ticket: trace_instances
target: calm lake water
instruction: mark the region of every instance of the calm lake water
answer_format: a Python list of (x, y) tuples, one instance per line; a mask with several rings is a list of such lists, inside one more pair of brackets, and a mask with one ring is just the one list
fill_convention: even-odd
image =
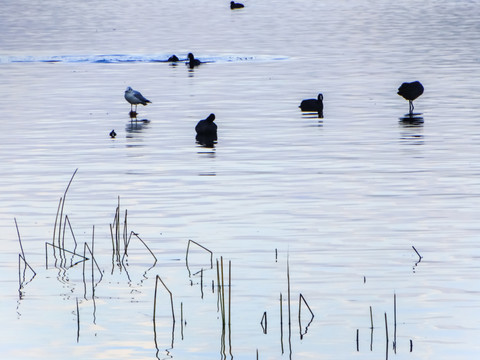
[[(480, 353), (480, 120), (480, 10), (478, 1), (310, 1), (243, 1), (245, 8), (231, 12), (228, 1), (179, 1), (137, 2), (118, 0), (68, 2), (55, 0), (37, 2), (4, 0), (0, 17), (0, 104), (4, 115), (0, 127), (0, 224), (2, 248), (0, 255), (0, 347), (3, 359), (320, 359), (471, 359)], [(95, 261), (78, 262), (82, 257), (53, 250), (52, 244), (59, 201), (76, 169), (62, 212), (69, 217), (63, 248), (83, 255), (85, 241), (94, 248)], [(127, 211), (128, 232), (135, 231), (121, 267), (115, 259), (110, 230), (120, 197), (121, 224)], [(424, 122), (401, 122), (409, 103), (395, 93), (402, 82), (420, 80), (426, 91), (414, 103)], [(195, 144), (195, 124), (215, 112), (219, 138), (213, 149)], [(130, 107), (122, 95), (129, 85), (153, 102), (138, 108), (137, 122), (129, 120)], [(315, 98), (320, 91), (324, 96), (324, 118), (299, 112), (301, 99)], [(189, 51), (206, 63), (193, 70), (164, 62), (173, 53), (184, 59)], [(223, 258), (225, 327), (222, 322), (216, 262)], [(18, 224), (24, 255), (36, 275), (19, 260), (20, 248), (14, 218)], [(153, 322), (156, 275), (172, 293), (173, 307), (168, 292), (158, 280), (156, 316)], [(113, 139), (108, 135), (113, 128), (118, 136)]]

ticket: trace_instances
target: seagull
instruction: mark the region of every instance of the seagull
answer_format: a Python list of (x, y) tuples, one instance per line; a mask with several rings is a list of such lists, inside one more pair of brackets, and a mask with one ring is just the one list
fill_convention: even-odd
[(413, 101), (423, 94), (424, 90), (424, 88), (422, 84), (418, 81), (415, 81), (410, 83), (404, 82), (398, 89), (398, 93), (396, 93), (409, 101), (409, 116), (413, 115), (414, 106), (413, 105)]
[(240, 3), (236, 3), (233, 1), (230, 2), (230, 7), (232, 10), (235, 9), (244, 8), (244, 5)]
[(187, 65), (192, 69), (196, 66), (199, 66), (201, 63), (201, 61), (195, 58), (193, 54), (194, 53), (189, 53), (188, 56), (188, 60), (186, 64)]
[(301, 111), (313, 111), (318, 112), (318, 114), (319, 118), (323, 118), (323, 94), (319, 93), (317, 99), (306, 99), (302, 101), (300, 105)]
[(124, 97), (131, 105), (131, 113), (133, 113), (133, 109), (132, 106), (135, 105), (135, 112), (136, 114), (137, 106), (138, 104), (147, 105), (147, 103), (151, 103), (151, 101), (145, 98), (141, 93), (137, 91), (132, 89), (131, 87), (127, 87)]

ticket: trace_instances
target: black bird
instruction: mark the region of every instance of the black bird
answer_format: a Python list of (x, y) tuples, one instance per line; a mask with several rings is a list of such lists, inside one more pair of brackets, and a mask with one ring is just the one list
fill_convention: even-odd
[(212, 113), (205, 119), (198, 122), (195, 128), (196, 134), (196, 141), (203, 145), (209, 146), (213, 146), (213, 142), (217, 140), (217, 126), (214, 122), (216, 116)]
[(404, 82), (398, 89), (398, 93), (396, 93), (409, 101), (409, 115), (412, 116), (413, 114), (414, 107), (413, 105), (413, 101), (423, 94), (424, 90), (424, 88), (422, 84), (418, 81), (415, 81), (410, 83)]
[(109, 134), (111, 138), (115, 138), (117, 134), (116, 134), (115, 130), (112, 130)]
[(194, 53), (189, 53), (188, 56), (188, 60), (186, 64), (187, 65), (188, 65), (190, 69), (192, 69), (196, 66), (199, 66), (201, 63), (201, 61), (195, 58), (193, 54)]
[(300, 105), (301, 111), (311, 111), (318, 112), (318, 116), (319, 118), (323, 118), (323, 95), (319, 92), (317, 99), (306, 99), (302, 101)]
[(170, 62), (178, 62), (179, 60), (179, 59), (175, 54), (171, 56), (170, 56), (167, 61)]
[(230, 7), (232, 10), (235, 9), (244, 8), (244, 5), (240, 3), (236, 3), (233, 1), (230, 2)]

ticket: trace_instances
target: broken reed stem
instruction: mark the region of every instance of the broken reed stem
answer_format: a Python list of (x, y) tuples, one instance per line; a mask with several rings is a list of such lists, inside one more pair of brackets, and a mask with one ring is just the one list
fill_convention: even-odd
[(211, 270), (213, 267), (213, 252), (207, 248), (196, 242), (190, 239), (189, 240), (187, 245), (186, 256), (186, 260), (188, 264), (188, 259), (190, 243), (193, 243), (206, 251), (210, 253)]
[(154, 306), (153, 317), (155, 322), (156, 312), (156, 307), (157, 293), (158, 281), (160, 281), (169, 294), (170, 296), (171, 308), (173, 324), (175, 324), (174, 304), (173, 303), (173, 295), (171, 291), (168, 288), (160, 277), (158, 274), (156, 277), (155, 287), (154, 300)]
[(313, 320), (314, 316), (313, 312), (309, 306), (307, 302), (301, 293), (300, 292), (299, 299), (299, 315), (300, 317), (301, 309), (301, 304), (302, 300), (303, 302), (307, 307), (311, 314)]
[[(157, 258), (156, 257), (152, 251), (148, 246), (137, 234), (132, 231), (131, 234), (135, 235), (136, 238), (141, 241), (141, 242), (150, 253), (153, 257), (155, 259), (155, 263), (157, 262)], [(126, 246), (125, 248), (125, 255), (126, 253)]]
[[(86, 256), (86, 250), (88, 249), (92, 259), (92, 285), (94, 282), (94, 267), (93, 265), (95, 264), (100, 274), (100, 278), (98, 282), (99, 282), (103, 279), (103, 275), (101, 270), (95, 258), (92, 250), (86, 241), (84, 244), (84, 253), (83, 258), (86, 260), (84, 261), (89, 260)], [(85, 261), (83, 264), (83, 272), (85, 272)], [(80, 256), (82, 255), (76, 254), (74, 254)]]
[[(46, 267), (48, 270), (48, 256), (47, 245), (51, 246), (54, 249), (58, 249), (64, 252), (66, 252), (80, 257), (84, 259), (81, 261), (86, 261), (90, 259), (85, 257), (79, 254), (62, 248), (56, 245), (46, 242), (45, 245), (46, 263)], [(85, 256), (85, 252), (84, 250), (84, 254)]]
[(415, 251), (419, 258), (420, 261), (423, 257), (419, 254), (419, 253), (413, 245), (412, 247), (414, 251)]

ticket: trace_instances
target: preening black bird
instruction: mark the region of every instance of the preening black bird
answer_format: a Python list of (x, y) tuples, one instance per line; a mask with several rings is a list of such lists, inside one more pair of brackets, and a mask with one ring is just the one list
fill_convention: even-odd
[(244, 8), (244, 5), (240, 3), (236, 3), (233, 1), (230, 2), (230, 7), (233, 11), (233, 9), (237, 9)]
[(217, 140), (217, 126), (214, 122), (216, 116), (212, 113), (205, 119), (198, 122), (195, 128), (196, 134), (196, 141), (205, 146), (213, 147), (213, 143)]
[(318, 114), (319, 118), (323, 118), (323, 95), (319, 92), (317, 99), (306, 99), (302, 101), (300, 105), (301, 111), (305, 111), (318, 112)]
[(422, 84), (418, 81), (414, 81), (409, 83), (405, 82), (401, 84), (401, 85), (398, 89), (398, 93), (396, 93), (409, 101), (409, 115), (412, 116), (413, 114), (414, 107), (413, 105), (413, 101), (423, 94), (424, 90), (424, 88)]

